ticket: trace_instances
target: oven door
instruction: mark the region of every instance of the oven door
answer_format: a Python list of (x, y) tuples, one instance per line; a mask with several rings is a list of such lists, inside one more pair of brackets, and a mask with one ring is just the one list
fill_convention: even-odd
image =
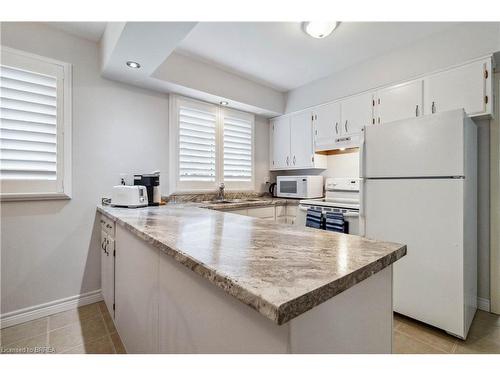
[[(344, 220), (349, 223), (348, 227), (349, 229), (348, 234), (359, 235), (360, 226), (359, 221), (359, 213), (357, 210), (338, 208), (322, 207), (322, 212), (341, 212), (344, 216)], [(307, 209), (314, 206), (299, 204), (296, 216), (295, 225), (301, 227), (305, 227), (306, 223)], [(320, 208), (315, 206), (313, 207)]]

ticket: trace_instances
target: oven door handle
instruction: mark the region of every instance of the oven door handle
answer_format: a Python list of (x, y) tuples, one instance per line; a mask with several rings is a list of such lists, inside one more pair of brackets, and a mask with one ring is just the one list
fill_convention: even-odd
[(303, 205), (299, 205), (298, 208), (302, 211), (307, 211), (309, 207)]

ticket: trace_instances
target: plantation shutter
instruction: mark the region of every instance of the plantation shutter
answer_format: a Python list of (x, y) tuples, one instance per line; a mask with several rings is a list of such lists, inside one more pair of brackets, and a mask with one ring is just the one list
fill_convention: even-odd
[(201, 105), (182, 103), (179, 110), (179, 181), (183, 182), (188, 181), (203, 183), (215, 183), (216, 179), (216, 134), (217, 112), (209, 107), (205, 108)]
[(6, 66), (0, 66), (1, 81), (0, 92), (0, 161), (1, 165), (0, 176), (1, 180), (50, 180), (55, 181), (57, 177), (57, 77), (37, 73)]
[(0, 75), (0, 199), (7, 200), (69, 198), (71, 193), (71, 65), (43, 57), (1, 46)]
[(252, 161), (253, 153), (253, 116), (244, 113), (240, 113), (233, 111), (226, 110), (224, 113), (223, 126), (223, 177), (225, 182), (251, 182), (253, 178), (253, 159)]

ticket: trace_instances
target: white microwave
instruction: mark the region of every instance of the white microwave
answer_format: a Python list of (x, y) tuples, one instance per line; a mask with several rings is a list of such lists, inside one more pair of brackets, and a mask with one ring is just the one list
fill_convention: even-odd
[(278, 197), (306, 199), (323, 197), (323, 176), (316, 176), (308, 175), (306, 176), (278, 176), (277, 179), (276, 194)]

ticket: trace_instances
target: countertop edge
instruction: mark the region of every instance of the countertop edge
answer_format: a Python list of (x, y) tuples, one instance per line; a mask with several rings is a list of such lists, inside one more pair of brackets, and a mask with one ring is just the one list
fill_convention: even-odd
[[(208, 268), (201, 262), (192, 258), (178, 250), (171, 247), (157, 240), (126, 222), (104, 210), (104, 209), (98, 206), (97, 208), (98, 212), (115, 221), (120, 225), (158, 249), (175, 260), (179, 263), (207, 280), (241, 302), (262, 314), (267, 318), (280, 325), (279, 320), (279, 307), (267, 301), (260, 296), (256, 295), (250, 291), (236, 284), (227, 277), (216, 272)], [(246, 298), (240, 298), (244, 295)]]
[[(227, 277), (207, 267), (203, 263), (164, 243), (160, 242), (149, 235), (139, 230), (132, 225), (113, 215), (97, 205), (97, 211), (116, 222), (150, 244), (173, 258), (181, 264), (207, 280), (241, 302), (255, 310), (278, 325), (282, 325), (333, 297), (352, 287), (389, 266), (407, 254), (407, 245), (402, 245), (399, 249), (363, 267), (329, 283), (278, 306), (267, 301), (260, 296), (238, 285)], [(203, 207), (197, 207), (201, 209), (210, 209)]]
[[(277, 324), (281, 325), (306, 312), (326, 301), (338, 295), (365, 280), (384, 269), (390, 266), (395, 262), (407, 254), (407, 246), (402, 244), (402, 247), (392, 253), (374, 261), (357, 270), (334, 281), (286, 303), (279, 307)], [(296, 310), (295, 306), (301, 306), (300, 311)]]

